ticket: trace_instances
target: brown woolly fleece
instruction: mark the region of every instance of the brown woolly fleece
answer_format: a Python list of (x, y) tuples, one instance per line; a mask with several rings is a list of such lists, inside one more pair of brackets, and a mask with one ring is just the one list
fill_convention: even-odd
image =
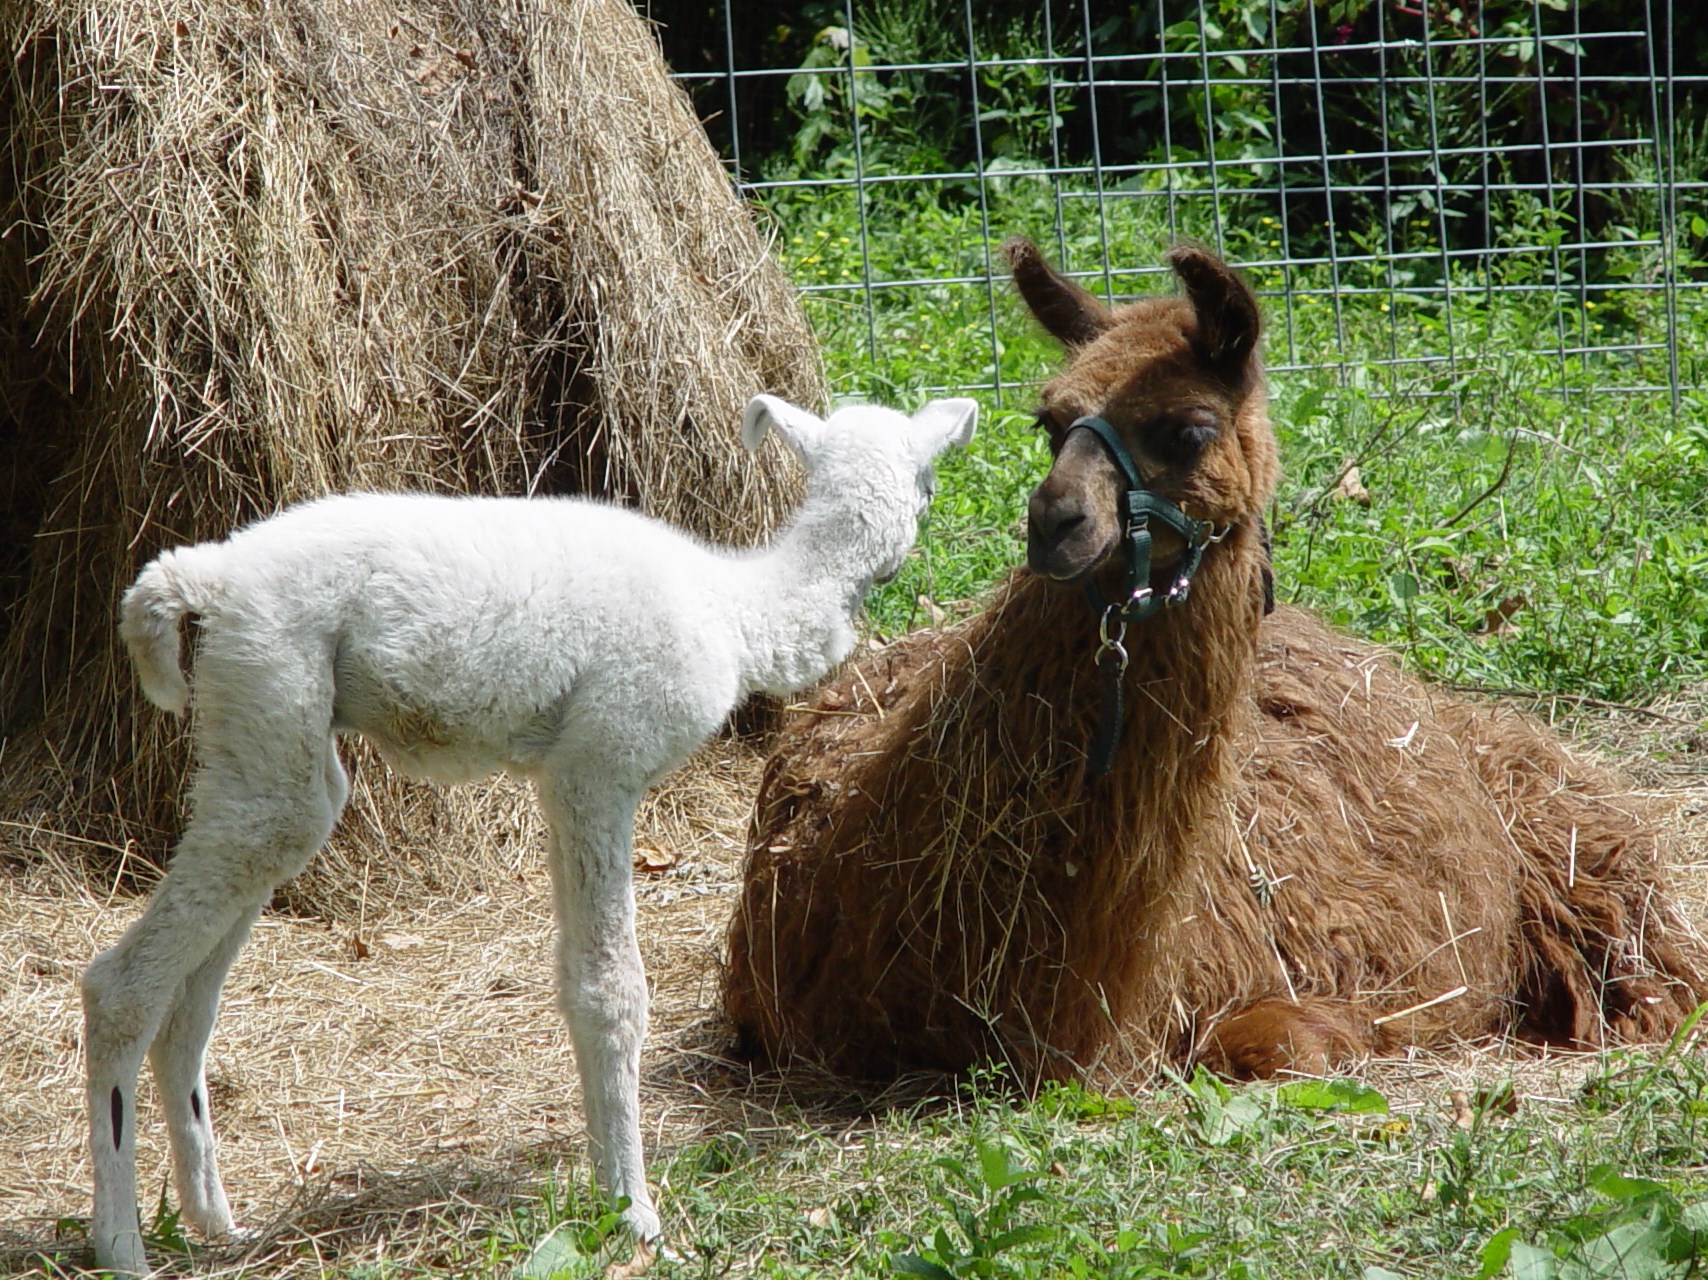
[[(1202, 1061), (1229, 1075), (1323, 1070), (1352, 1056), (1503, 1034), (1574, 1047), (1664, 1037), (1708, 994), (1702, 947), (1668, 902), (1655, 827), (1614, 775), (1575, 758), (1534, 718), (1443, 694), (1407, 676), (1383, 653), (1292, 607), (1264, 616), (1268, 560), (1260, 523), (1279, 473), (1258, 362), (1256, 300), (1232, 272), (1203, 250), (1178, 248), (1169, 256), (1186, 292), (1109, 312), (1018, 241), (1009, 250), (1020, 292), (1073, 358), (1041, 396), (1057, 462), (1031, 501), (1031, 565), (1001, 584), (985, 612), (953, 628), (919, 633), (850, 669), (786, 726), (764, 776), (729, 943), (725, 1003), (746, 1053), (777, 1064), (800, 1058), (858, 1078), (1006, 1060), (1024, 1080), (1074, 1075), (1104, 1062)], [(1124, 581), (1113, 511), (1116, 472), (1088, 434), (1065, 428), (1086, 413), (1114, 424), (1157, 493), (1232, 530), (1207, 553), (1189, 600), (1129, 629), (1124, 723), (1112, 772), (1088, 778), (1087, 751), (1103, 708), (1096, 622), (1080, 590), (1050, 579), (1094, 577), (1112, 599)]]

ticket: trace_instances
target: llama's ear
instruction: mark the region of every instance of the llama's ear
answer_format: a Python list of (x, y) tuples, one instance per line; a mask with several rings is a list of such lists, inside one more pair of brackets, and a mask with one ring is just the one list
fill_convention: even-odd
[(1017, 236), (1003, 244), (1002, 252), (1008, 261), (1013, 279), (1024, 301), (1046, 331), (1070, 348), (1084, 346), (1112, 324), (1111, 310), (1080, 285), (1054, 271), (1034, 244)]
[(926, 461), (933, 459), (950, 447), (964, 447), (970, 442), (976, 429), (979, 407), (975, 400), (963, 398), (932, 400), (912, 415), (915, 445)]
[(755, 452), (773, 428), (797, 456), (804, 458), (823, 427), (823, 421), (815, 415), (775, 396), (759, 395), (750, 400), (744, 412), (741, 430), (742, 443), (749, 452)]
[(1261, 330), (1261, 314), (1256, 297), (1240, 275), (1212, 253), (1196, 245), (1182, 244), (1168, 251), (1167, 262), (1181, 281), (1197, 318), (1196, 344), (1209, 363), (1235, 372), (1241, 371), (1255, 350)]

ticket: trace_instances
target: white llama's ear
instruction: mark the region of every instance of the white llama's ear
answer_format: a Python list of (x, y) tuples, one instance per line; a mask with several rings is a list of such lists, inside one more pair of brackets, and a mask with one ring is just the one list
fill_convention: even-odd
[(756, 452), (770, 430), (775, 429), (794, 452), (804, 460), (813, 443), (823, 430), (824, 422), (817, 416), (775, 396), (759, 395), (751, 399), (744, 412), (741, 431), (742, 443), (749, 452)]
[(966, 397), (930, 401), (913, 415), (914, 437), (919, 450), (927, 460), (934, 458), (950, 447), (963, 447), (971, 441), (975, 432), (979, 410), (977, 402)]

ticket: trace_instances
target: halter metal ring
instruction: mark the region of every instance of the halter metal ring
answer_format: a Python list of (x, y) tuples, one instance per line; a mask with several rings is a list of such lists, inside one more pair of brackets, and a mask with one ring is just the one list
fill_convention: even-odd
[[(1122, 611), (1118, 606), (1110, 604), (1104, 609), (1099, 622), (1100, 647), (1099, 654), (1111, 648), (1120, 649), (1124, 639), (1127, 623)], [(1112, 635), (1111, 622), (1112, 618), (1114, 623)], [(1148, 588), (1145, 593), (1149, 595)]]
[(1122, 610), (1118, 606), (1110, 604), (1104, 609), (1100, 617), (1099, 626), (1100, 644), (1094, 656), (1094, 665), (1101, 667), (1105, 665), (1106, 655), (1114, 654), (1115, 662), (1114, 672), (1118, 676), (1124, 674), (1129, 662), (1129, 656), (1123, 645), (1127, 622)]

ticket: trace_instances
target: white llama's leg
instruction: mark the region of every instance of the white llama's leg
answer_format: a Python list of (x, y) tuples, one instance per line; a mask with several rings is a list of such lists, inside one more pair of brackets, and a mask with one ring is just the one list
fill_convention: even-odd
[(187, 978), (148, 1052), (160, 1101), (166, 1112), (175, 1185), (183, 1218), (207, 1237), (230, 1234), (235, 1227), (220, 1179), (205, 1072), (206, 1051), (227, 972), (246, 939), (260, 908), (258, 904), (244, 912), (204, 961)]
[(647, 986), (635, 934), (632, 886), (632, 831), (638, 792), (599, 791), (580, 778), (566, 786), (543, 782), (538, 790), (552, 832), (549, 856), (558, 926), (558, 1000), (569, 1026), (580, 1073), (590, 1147), (599, 1177), (612, 1196), (630, 1200), (623, 1219), (638, 1238), (651, 1241), (662, 1233), (645, 1178), (639, 1120), (639, 1064), (647, 1023)]
[[(256, 762), (208, 749), (196, 781), (194, 815), (145, 911), (114, 947), (94, 958), (83, 976), (87, 1097), (94, 1178), (93, 1240), (99, 1265), (118, 1272), (145, 1273), (135, 1188), (136, 1078), (144, 1055), (163, 1030), (167, 1039), (155, 1057), (169, 1115), (179, 1190), (191, 1220), (215, 1230), (228, 1229), (231, 1221), (215, 1168), (201, 1067), (221, 984), (252, 920), (277, 883), (300, 872), (329, 834), (337, 812), (324, 761), (324, 728), (313, 745), (282, 735), (272, 737), (263, 778)], [(271, 727), (250, 715), (242, 728), (261, 741)], [(203, 732), (203, 740), (228, 741), (232, 735)]]

